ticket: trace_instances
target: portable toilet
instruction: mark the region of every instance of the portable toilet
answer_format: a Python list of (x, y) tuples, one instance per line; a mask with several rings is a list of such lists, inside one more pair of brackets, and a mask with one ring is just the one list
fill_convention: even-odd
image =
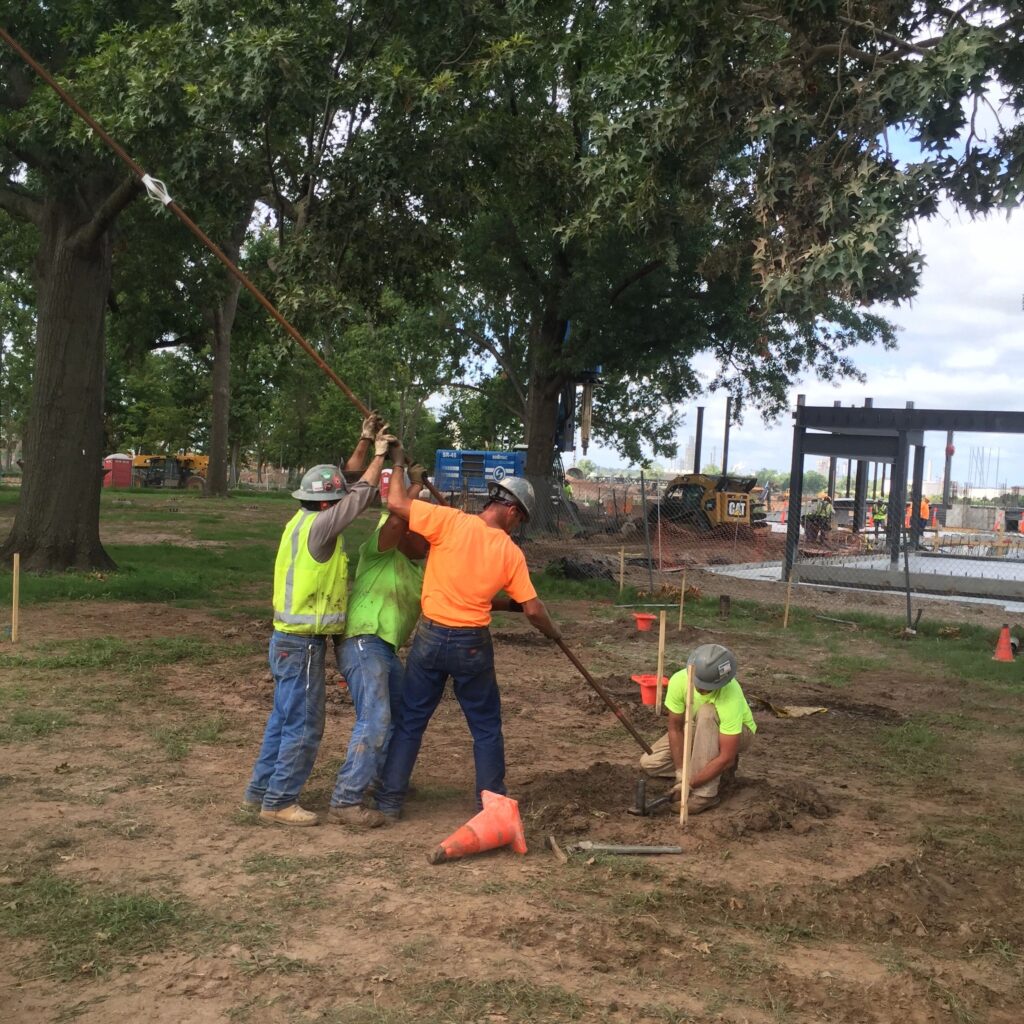
[(129, 488), (132, 482), (132, 456), (121, 453), (116, 453), (106, 457), (103, 461), (104, 474), (103, 487), (110, 487)]

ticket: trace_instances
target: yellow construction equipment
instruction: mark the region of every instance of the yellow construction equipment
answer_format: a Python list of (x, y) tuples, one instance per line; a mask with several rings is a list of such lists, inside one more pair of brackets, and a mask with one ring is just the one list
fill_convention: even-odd
[(757, 488), (757, 477), (711, 476), (695, 472), (678, 476), (669, 481), (662, 499), (648, 505), (648, 520), (654, 523), (659, 517), (662, 522), (691, 525), (702, 532), (728, 526), (745, 526), (762, 527), (766, 525), (766, 516), (762, 505), (754, 499), (752, 492)]
[(209, 457), (195, 452), (180, 452), (175, 454), (141, 454), (134, 456), (132, 461), (133, 471), (133, 486), (152, 487), (164, 487), (195, 490), (204, 490), (209, 466)]

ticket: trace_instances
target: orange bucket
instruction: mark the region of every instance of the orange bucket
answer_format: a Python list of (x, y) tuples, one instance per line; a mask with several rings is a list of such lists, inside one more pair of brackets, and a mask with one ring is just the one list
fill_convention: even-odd
[[(657, 687), (657, 674), (634, 674), (630, 678), (641, 686), (641, 699), (643, 704), (652, 706), (656, 704)], [(663, 692), (669, 681), (668, 677), (663, 676)]]
[(650, 631), (656, 618), (655, 614), (649, 613), (639, 613), (633, 612), (633, 616), (638, 631)]

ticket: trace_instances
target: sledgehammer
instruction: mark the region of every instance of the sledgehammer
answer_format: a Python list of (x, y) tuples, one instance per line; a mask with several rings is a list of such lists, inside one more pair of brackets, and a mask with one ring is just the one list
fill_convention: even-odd
[(584, 666), (569, 648), (562, 639), (558, 637), (555, 641), (588, 683), (602, 699), (640, 746), (646, 754), (652, 754), (652, 749), (645, 739), (639, 733), (628, 715), (614, 700), (604, 687), (597, 683)]

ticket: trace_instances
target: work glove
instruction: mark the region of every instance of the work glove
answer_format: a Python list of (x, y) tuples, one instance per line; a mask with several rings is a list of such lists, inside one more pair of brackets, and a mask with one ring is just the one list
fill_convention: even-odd
[(414, 464), (408, 471), (409, 476), (411, 483), (421, 486), (425, 485), (427, 473), (426, 468), (419, 464)]
[(676, 781), (670, 792), (673, 796), (677, 798), (681, 797), (683, 784), (682, 777), (682, 770), (676, 770)]
[(372, 410), (362, 422), (360, 439), (374, 441), (378, 433), (385, 425), (381, 416)]
[(389, 432), (389, 424), (384, 424), (376, 435), (374, 441), (374, 450), (375, 456), (382, 457), (386, 457), (389, 452), (390, 446), (398, 443), (398, 438)]

